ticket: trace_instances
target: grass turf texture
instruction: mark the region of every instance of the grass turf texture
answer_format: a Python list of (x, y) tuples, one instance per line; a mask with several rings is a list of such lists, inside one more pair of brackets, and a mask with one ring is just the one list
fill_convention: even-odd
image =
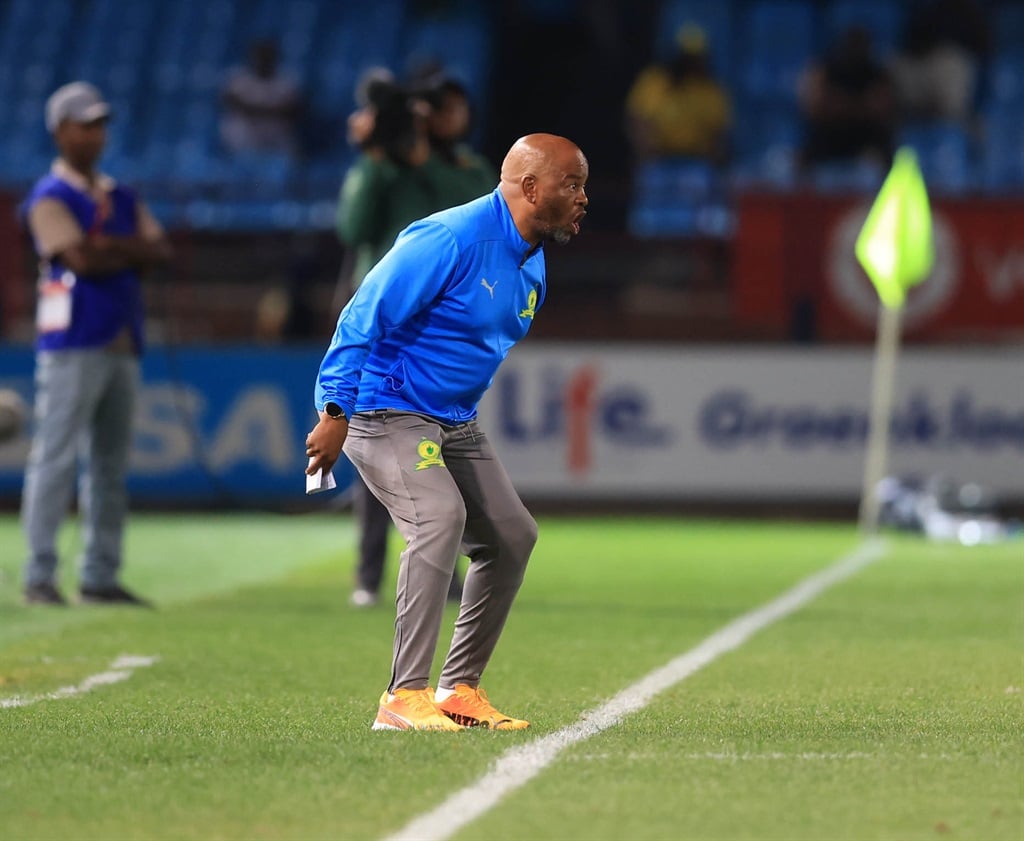
[[(854, 548), (858, 539), (848, 526), (694, 522), (654, 519), (544, 520), (531, 568), (484, 685), (500, 708), (534, 722), (524, 733), (377, 733), (368, 729), (388, 674), (393, 617), (390, 607), (356, 612), (348, 607), (354, 534), (346, 516), (133, 516), (129, 531), (126, 582), (161, 605), (155, 612), (108, 608), (25, 608), (18, 606), (21, 541), (14, 517), (1, 517), (0, 698), (40, 695), (106, 670), (120, 654), (159, 655), (159, 663), (82, 696), (0, 710), (0, 834), (8, 838), (298, 839), (383, 837), (477, 779), (507, 749), (559, 729), (738, 616), (764, 603)], [(547, 770), (455, 837), (566, 839), (650, 838), (1020, 839), (1024, 827), (1021, 647), (1024, 545), (965, 548), (892, 537), (885, 557), (667, 692), (617, 727), (569, 749)], [(73, 553), (77, 532), (67, 529), (61, 547)], [(451, 608), (440, 646), (450, 637)]]

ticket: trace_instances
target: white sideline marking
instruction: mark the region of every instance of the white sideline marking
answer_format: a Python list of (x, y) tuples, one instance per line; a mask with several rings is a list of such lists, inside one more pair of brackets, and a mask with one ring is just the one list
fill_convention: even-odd
[(584, 713), (577, 722), (528, 744), (512, 748), (496, 760), (494, 767), (475, 783), (455, 793), (433, 810), (415, 818), (385, 841), (443, 841), (488, 811), (505, 796), (537, 776), (565, 749), (618, 724), (626, 716), (647, 706), (655, 695), (679, 683), (722, 655), (736, 649), (757, 632), (801, 608), (830, 587), (852, 576), (884, 554), (886, 544), (877, 538), (868, 540), (829, 567), (804, 580), (776, 599), (738, 618), (706, 638), (695, 647), (625, 689), (599, 707)]
[(76, 686), (62, 687), (52, 692), (36, 696), (16, 696), (8, 698), (0, 698), (0, 708), (24, 707), (45, 700), (57, 700), (87, 693), (96, 687), (118, 683), (128, 679), (135, 669), (147, 667), (157, 662), (160, 657), (152, 656), (144, 656), (124, 655), (117, 658), (110, 666), (110, 670), (89, 676)]

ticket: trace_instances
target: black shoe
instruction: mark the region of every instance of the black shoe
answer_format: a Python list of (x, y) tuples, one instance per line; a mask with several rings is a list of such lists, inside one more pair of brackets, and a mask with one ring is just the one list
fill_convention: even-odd
[(80, 601), (85, 604), (125, 605), (149, 608), (154, 606), (151, 602), (132, 593), (119, 585), (113, 585), (108, 587), (95, 589), (91, 588), (80, 588)]
[(23, 596), (25, 604), (37, 604), (55, 606), (67, 606), (67, 602), (63, 595), (58, 591), (54, 584), (48, 582), (25, 587)]

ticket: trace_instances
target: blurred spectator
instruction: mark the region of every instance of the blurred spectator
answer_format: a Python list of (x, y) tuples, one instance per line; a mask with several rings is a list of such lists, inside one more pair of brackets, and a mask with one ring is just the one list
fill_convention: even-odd
[[(469, 127), (468, 99), (457, 85), (441, 82), (426, 92), (412, 92), (397, 84), (390, 72), (380, 68), (365, 74), (357, 91), (358, 110), (349, 117), (349, 140), (360, 148), (360, 156), (348, 171), (340, 194), (337, 217), (337, 234), (355, 255), (348, 286), (354, 291), (369, 270), (390, 248), (399, 232), (412, 222), (440, 210), (470, 201), (494, 189), (497, 179), (490, 165), (462, 144)], [(352, 594), (351, 604), (360, 608), (376, 604), (383, 574), (391, 515), (359, 479), (354, 485), (354, 506), (360, 529), (356, 591)], [(461, 584), (457, 574), (452, 578), (449, 596), (455, 602), (461, 597)]]
[[(459, 132), (464, 130), (457, 114), (454, 119), (442, 112), (435, 117), (430, 101), (421, 94), (414, 94), (396, 82), (387, 71), (379, 68), (366, 74), (356, 95), (360, 106), (348, 119), (349, 141), (360, 148), (360, 155), (347, 173), (339, 199), (336, 227), (341, 240), (357, 253), (349, 285), (354, 288), (390, 247), (398, 233), (409, 223), (436, 211), (474, 199), (493, 188), (497, 179), (489, 164), (460, 143)], [(441, 135), (432, 135), (431, 126), (441, 129)]]
[(38, 180), (24, 203), (24, 214), (40, 263), (36, 350), (34, 429), (22, 496), (22, 525), (30, 550), (25, 572), (25, 602), (61, 606), (67, 602), (56, 586), (58, 535), (78, 480), (83, 524), (79, 592), (82, 602), (144, 606), (149, 604), (119, 584), (128, 498), (125, 487), (144, 342), (143, 275), (172, 256), (164, 230), (134, 192), (97, 169), (107, 142), (107, 122), (112, 110), (94, 85), (75, 81), (56, 90), (46, 103), (46, 125), (60, 154), (49, 172)]
[(870, 161), (887, 168), (892, 158), (896, 119), (892, 82), (887, 71), (874, 56), (870, 32), (861, 26), (852, 26), (843, 32), (830, 52), (805, 70), (799, 84), (799, 99), (805, 122), (805, 137), (801, 161), (806, 165), (834, 162)]
[(420, 92), (430, 107), (427, 126), (433, 153), (443, 161), (453, 166), (465, 183), (466, 194), (476, 197), (492, 191), (497, 182), (497, 173), (487, 160), (472, 149), (467, 141), (472, 129), (472, 106), (468, 92), (462, 84), (454, 79), (442, 78)]
[(299, 124), (303, 110), (303, 97), (298, 81), (278, 68), (279, 57), (276, 44), (269, 40), (256, 40), (249, 46), (247, 65), (233, 69), (229, 74), (222, 90), (221, 98), (223, 111), (220, 128), (222, 141), (226, 149), (234, 153), (253, 151), (284, 154), (294, 157), (300, 153)]
[(626, 103), (627, 132), (637, 161), (660, 157), (681, 156), (697, 158), (717, 164), (727, 162), (729, 155), (728, 135), (732, 121), (732, 107), (729, 92), (713, 77), (709, 62), (707, 36), (701, 28), (689, 23), (680, 29), (676, 41), (677, 50), (670, 62), (652, 64), (641, 71), (628, 93)]
[(918, 4), (909, 13), (900, 50), (892, 62), (891, 71), (901, 118), (911, 120), (947, 120), (967, 122), (974, 112), (979, 76), (990, 49), (990, 30), (984, 10), (973, 0), (933, 0)]

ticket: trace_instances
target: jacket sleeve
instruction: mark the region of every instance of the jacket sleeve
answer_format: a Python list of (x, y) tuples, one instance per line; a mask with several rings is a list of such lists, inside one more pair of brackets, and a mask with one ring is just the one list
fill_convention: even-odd
[(332, 341), (322, 362), (316, 386), (315, 405), (320, 411), (326, 402), (334, 402), (342, 407), (347, 418), (354, 410), (362, 368), (375, 342), (388, 332), (405, 323), (427, 308), (447, 287), (455, 275), (459, 264), (459, 248), (454, 236), (444, 224), (424, 220), (412, 224), (401, 233), (393, 246), (370, 272), (340, 314)]

